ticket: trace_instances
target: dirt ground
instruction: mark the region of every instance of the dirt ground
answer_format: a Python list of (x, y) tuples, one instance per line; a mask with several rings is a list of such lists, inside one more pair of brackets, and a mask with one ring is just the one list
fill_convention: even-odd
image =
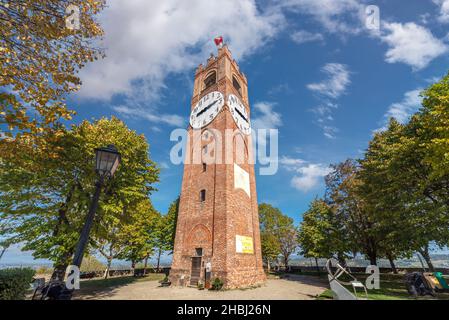
[(199, 290), (195, 288), (165, 287), (159, 287), (159, 281), (151, 281), (135, 282), (116, 287), (82, 290), (75, 295), (74, 299), (93, 300), (195, 300), (220, 300), (222, 299), (233, 300), (308, 300), (313, 299), (327, 289), (327, 283), (321, 279), (315, 277), (296, 275), (292, 275), (286, 279), (268, 279), (264, 285), (256, 288), (246, 289), (228, 290), (217, 292), (206, 290)]

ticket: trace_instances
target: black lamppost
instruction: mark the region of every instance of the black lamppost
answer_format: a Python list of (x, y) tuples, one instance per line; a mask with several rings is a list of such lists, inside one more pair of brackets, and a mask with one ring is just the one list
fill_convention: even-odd
[(113, 144), (103, 148), (99, 148), (95, 149), (96, 155), (96, 171), (99, 176), (95, 186), (96, 186), (94, 194), (85, 223), (81, 232), (79, 241), (77, 245), (72, 264), (80, 267), (81, 265), (84, 253), (89, 237), (89, 235), (97, 208), (102, 186), (103, 186), (105, 179), (112, 177), (121, 161), (121, 156)]

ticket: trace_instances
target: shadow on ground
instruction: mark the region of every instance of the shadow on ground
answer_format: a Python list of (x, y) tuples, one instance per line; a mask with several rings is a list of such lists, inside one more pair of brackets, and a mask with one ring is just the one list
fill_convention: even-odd
[[(280, 279), (299, 283), (305, 285), (313, 286), (317, 286), (325, 288), (329, 288), (329, 284), (327, 279), (323, 272), (322, 276), (321, 273), (319, 276), (316, 274), (312, 276), (307, 274), (308, 275), (296, 274), (284, 274), (278, 275)], [(317, 295), (311, 295), (304, 292), (298, 292), (301, 294), (306, 295), (312, 298), (316, 298), (319, 296)]]
[(105, 279), (98, 279), (81, 281), (80, 286), (80, 290), (76, 291), (74, 298), (76, 299), (81, 297), (86, 300), (94, 300), (103, 299), (107, 298), (112, 297), (117, 294), (117, 291), (123, 287), (139, 282), (152, 281), (157, 280), (161, 280), (166, 276), (162, 274), (150, 274), (144, 277), (138, 277), (130, 276), (113, 278)]

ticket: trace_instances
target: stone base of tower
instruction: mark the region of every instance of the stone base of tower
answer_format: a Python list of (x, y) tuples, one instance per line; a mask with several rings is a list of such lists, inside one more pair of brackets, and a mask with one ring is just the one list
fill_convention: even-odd
[(263, 270), (248, 269), (246, 270), (237, 270), (232, 272), (228, 272), (224, 281), (225, 283), (224, 287), (227, 289), (231, 289), (244, 288), (261, 285), (266, 282), (266, 276)]
[[(255, 269), (251, 269), (241, 270), (235, 270), (231, 272), (225, 272), (221, 271), (211, 272), (210, 282), (213, 282), (216, 277), (223, 281), (225, 289), (230, 289), (245, 288), (259, 285), (264, 284), (266, 280), (266, 276), (263, 269)], [(170, 272), (169, 278), (173, 286), (191, 286), (191, 271), (183, 269), (171, 269)], [(201, 278), (201, 281), (204, 285), (205, 281), (204, 273)]]
[(171, 268), (169, 275), (169, 279), (171, 283), (172, 286), (186, 286), (190, 285), (190, 270), (172, 269)]

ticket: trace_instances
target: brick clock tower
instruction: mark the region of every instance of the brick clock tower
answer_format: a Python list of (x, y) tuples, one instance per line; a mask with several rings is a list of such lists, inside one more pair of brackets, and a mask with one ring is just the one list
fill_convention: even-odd
[(206, 287), (216, 278), (222, 279), (225, 288), (238, 288), (251, 286), (263, 283), (265, 279), (262, 262), (257, 199), (254, 166), (252, 159), (252, 144), (247, 83), (245, 75), (241, 71), (226, 45), (219, 49), (217, 57), (211, 55), (206, 66), (200, 65), (196, 71), (191, 107), (190, 122), (186, 152), (172, 265), (170, 275), (171, 284), (182, 286), (196, 286), (202, 282)]

